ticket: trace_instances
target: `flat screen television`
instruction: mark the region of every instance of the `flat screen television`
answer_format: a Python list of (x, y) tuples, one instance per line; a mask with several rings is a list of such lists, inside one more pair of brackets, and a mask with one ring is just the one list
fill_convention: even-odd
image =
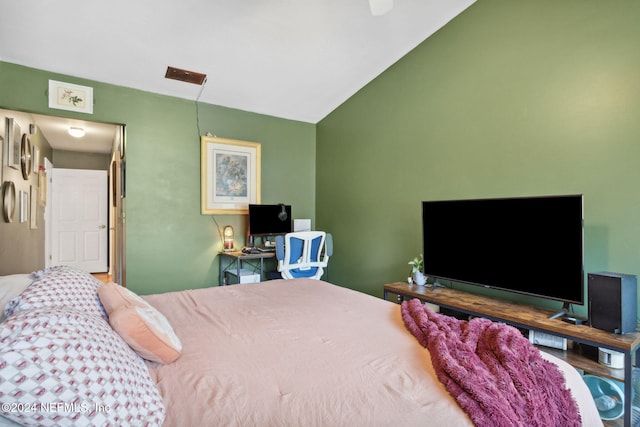
[(427, 276), (539, 297), (564, 302), (563, 311), (568, 310), (570, 304), (584, 305), (583, 228), (583, 195), (553, 196), (463, 200), (423, 201), (422, 207), (424, 270)]
[(249, 224), (249, 235), (252, 237), (265, 237), (279, 235), (288, 233), (292, 231), (292, 210), (290, 205), (278, 204), (268, 205), (270, 204), (250, 204), (248, 208)]

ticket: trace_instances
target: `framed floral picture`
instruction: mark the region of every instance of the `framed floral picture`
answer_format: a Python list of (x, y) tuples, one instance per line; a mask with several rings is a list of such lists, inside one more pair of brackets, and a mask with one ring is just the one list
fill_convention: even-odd
[(201, 140), (201, 214), (248, 214), (248, 204), (260, 204), (261, 178), (261, 144), (254, 142), (241, 141), (215, 137), (203, 136)]
[(93, 88), (85, 86), (77, 85), (53, 80), (49, 80), (48, 93), (49, 108), (66, 110), (80, 112), (89, 114), (93, 114)]

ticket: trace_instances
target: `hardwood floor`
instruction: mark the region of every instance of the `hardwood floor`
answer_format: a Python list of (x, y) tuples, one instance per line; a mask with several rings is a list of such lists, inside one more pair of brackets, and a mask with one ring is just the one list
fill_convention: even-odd
[(99, 280), (105, 283), (112, 281), (112, 276), (107, 273), (92, 273), (93, 276)]

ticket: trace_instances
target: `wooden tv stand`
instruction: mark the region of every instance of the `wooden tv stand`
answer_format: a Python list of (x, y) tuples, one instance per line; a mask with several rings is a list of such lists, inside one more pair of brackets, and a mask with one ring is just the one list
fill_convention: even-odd
[(388, 299), (388, 293), (397, 294), (397, 301), (415, 298), (452, 310), (470, 315), (507, 323), (519, 328), (544, 332), (559, 336), (578, 343), (611, 349), (623, 353), (625, 362), (624, 369), (611, 369), (581, 354), (579, 349), (563, 351), (545, 347), (539, 347), (543, 351), (551, 353), (575, 367), (596, 375), (624, 382), (625, 390), (624, 426), (631, 426), (632, 375), (633, 363), (636, 359), (640, 344), (640, 333), (636, 332), (621, 335), (593, 328), (587, 325), (573, 325), (558, 319), (549, 319), (556, 311), (470, 293), (449, 288), (436, 288), (432, 290), (430, 286), (419, 286), (402, 282), (384, 285), (384, 298)]

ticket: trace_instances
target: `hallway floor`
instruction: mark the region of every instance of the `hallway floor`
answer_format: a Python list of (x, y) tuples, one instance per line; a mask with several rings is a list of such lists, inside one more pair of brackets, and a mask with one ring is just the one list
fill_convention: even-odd
[(99, 280), (105, 283), (113, 281), (112, 280), (112, 276), (108, 273), (92, 273), (93, 276)]

